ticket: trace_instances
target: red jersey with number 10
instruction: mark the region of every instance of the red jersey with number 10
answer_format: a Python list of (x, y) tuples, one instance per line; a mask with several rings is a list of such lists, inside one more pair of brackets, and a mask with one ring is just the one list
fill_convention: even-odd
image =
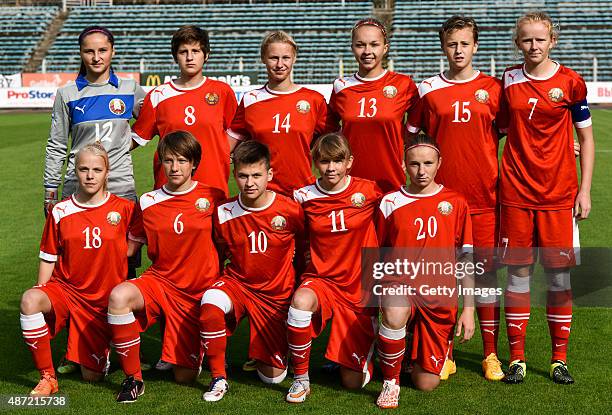
[(112, 289), (127, 278), (127, 238), (145, 243), (140, 211), (134, 202), (107, 193), (105, 200), (97, 205), (80, 205), (73, 196), (55, 205), (47, 217), (40, 247), (40, 259), (55, 263), (51, 280), (60, 283), (62, 287), (84, 299), (94, 306), (103, 308), (108, 306), (108, 297)]
[(302, 209), (296, 202), (280, 194), (272, 193), (272, 199), (268, 205), (258, 209), (245, 207), (237, 196), (219, 205), (216, 210), (214, 222), (215, 238), (223, 257), (232, 259), (224, 271), (224, 277), (237, 281), (274, 307), (289, 305), (295, 282), (295, 272), (292, 263), (297, 239), (301, 240), (303, 236), (304, 220)]
[[(569, 209), (574, 207), (575, 197), (578, 191), (576, 164), (573, 147), (573, 122), (570, 107), (586, 100), (587, 91), (585, 82), (577, 73), (557, 63), (556, 71), (546, 79), (533, 77), (525, 72), (522, 64), (506, 69), (503, 76), (504, 90), (503, 128), (507, 128), (507, 138), (502, 159), (500, 187), (501, 204), (530, 209), (547, 210)], [(590, 118), (579, 124), (586, 126), (590, 125)]]
[(326, 131), (327, 105), (323, 96), (318, 92), (302, 87), (290, 92), (283, 93), (270, 90), (265, 86), (244, 94), (235, 116), (228, 134), (238, 140), (253, 139), (268, 145), (271, 153), (271, 166), (273, 170), (273, 179), (268, 185), (268, 189), (291, 197), (294, 190), (310, 183), (314, 180), (311, 167), (310, 145), (314, 138)]
[(404, 115), (411, 109), (418, 99), (418, 91), (412, 79), (406, 75), (385, 71), (380, 77), (370, 79), (362, 78), (356, 75), (335, 80), (330, 101), (330, 108), (337, 122), (342, 121), (342, 131), (349, 141), (355, 159), (351, 171), (351, 175), (375, 181), (382, 190), (386, 192), (396, 189), (406, 182), (405, 174), (402, 168), (404, 136)]
[(219, 261), (212, 235), (212, 219), (215, 205), (224, 198), (223, 191), (194, 181), (193, 187), (184, 192), (170, 192), (165, 187), (143, 194), (140, 200), (148, 247), (148, 255), (153, 264), (147, 271), (171, 284), (197, 301), (206, 288), (212, 284), (219, 276)]
[[(145, 145), (158, 134), (162, 138), (172, 131), (183, 130), (192, 133), (202, 146), (202, 158), (198, 168), (195, 172), (193, 178), (205, 184), (223, 190), (227, 195), (229, 174), (229, 145), (225, 132), (229, 127), (235, 113), (237, 105), (235, 94), (229, 86), (222, 82), (205, 78), (201, 85), (191, 88), (180, 88), (171, 81), (153, 89), (146, 96), (137, 121), (133, 126), (134, 140), (141, 145)], [(155, 182), (154, 188), (157, 189), (167, 182), (162, 166), (156, 152), (153, 165)]]
[(460, 81), (448, 80), (443, 73), (424, 80), (418, 87), (420, 98), (414, 111), (409, 114), (408, 129), (412, 134), (422, 130), (437, 141), (443, 160), (436, 176), (436, 181), (463, 194), (468, 201), (471, 213), (495, 212), (497, 201), (498, 161), (498, 133), (494, 122), (499, 112), (502, 89), (500, 80), (478, 71), (471, 79)]

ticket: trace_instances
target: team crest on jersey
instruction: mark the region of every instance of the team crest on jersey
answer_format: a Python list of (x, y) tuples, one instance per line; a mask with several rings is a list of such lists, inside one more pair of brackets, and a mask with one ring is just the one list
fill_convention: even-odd
[(273, 230), (278, 231), (284, 230), (286, 227), (287, 223), (286, 219), (282, 216), (279, 215), (274, 217), (271, 221), (271, 226)]
[(124, 114), (126, 110), (126, 106), (123, 100), (122, 100), (118, 98), (113, 98), (109, 103), (109, 109), (112, 113), (116, 115), (120, 115)]
[(482, 89), (480, 89), (475, 92), (475, 97), (476, 101), (480, 103), (485, 104), (489, 102), (489, 94), (486, 90)]
[(112, 211), (108, 213), (106, 218), (108, 223), (115, 226), (118, 225), (121, 220), (121, 216), (118, 212), (114, 211)]
[(365, 203), (366, 199), (365, 195), (359, 192), (355, 193), (351, 196), (351, 202), (353, 206), (358, 208), (362, 207)]
[(450, 215), (453, 211), (453, 206), (450, 202), (446, 201), (442, 201), (438, 204), (437, 208), (440, 213), (445, 216)]
[(210, 203), (208, 199), (204, 198), (200, 198), (196, 200), (195, 205), (196, 209), (201, 212), (203, 212), (207, 211), (210, 207)]
[(205, 99), (208, 105), (215, 105), (219, 102), (219, 98), (218, 94), (209, 92), (205, 95)]
[(561, 88), (553, 88), (549, 90), (548, 95), (550, 99), (554, 102), (560, 102), (563, 98), (564, 94)]
[(396, 87), (391, 85), (388, 85), (383, 88), (383, 94), (385, 97), (390, 99), (395, 97), (397, 95), (397, 91), (398, 92)]
[(296, 106), (296, 110), (300, 113), (305, 114), (309, 112), (311, 107), (309, 102), (305, 100), (301, 100), (297, 102)]

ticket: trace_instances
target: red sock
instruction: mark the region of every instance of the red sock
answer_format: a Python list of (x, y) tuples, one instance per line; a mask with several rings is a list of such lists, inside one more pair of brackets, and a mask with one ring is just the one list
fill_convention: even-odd
[(548, 323), (552, 346), (552, 356), (551, 360), (561, 360), (567, 363), (567, 347), (570, 334), (572, 318), (572, 290), (565, 290), (563, 291), (548, 291), (547, 296), (547, 300), (546, 315)]
[(142, 375), (140, 365), (140, 338), (139, 327), (132, 312), (120, 315), (108, 314), (108, 322), (111, 328), (112, 334), (112, 341), (114, 346), (122, 368), (126, 376), (132, 376), (138, 380), (142, 380)]
[(288, 325), (287, 331), (288, 333), (288, 339), (290, 354), (290, 359), (293, 369), (295, 377), (306, 375), (308, 374), (309, 362), (312, 340), (312, 335), (311, 326), (303, 327), (296, 327)]
[(480, 326), (483, 345), (483, 352), (485, 358), (492, 353), (497, 355), (498, 336), (499, 332), (500, 306), (498, 301), (491, 303), (486, 303), (476, 302), (476, 308)]
[(406, 332), (405, 328), (396, 330), (389, 329), (381, 324), (378, 336), (377, 345), (378, 354), (380, 361), (380, 365), (384, 380), (391, 380), (395, 379), (397, 385), (399, 385), (401, 368), (404, 355), (406, 348), (406, 342), (405, 338)]
[(520, 293), (513, 292), (506, 290), (505, 295), (505, 312), (507, 332), (509, 342), (510, 354), (510, 361), (521, 360), (525, 361), (525, 345), (526, 331), (530, 314), (530, 292)]
[(23, 337), (32, 355), (35, 366), (41, 374), (47, 372), (54, 377), (56, 376), (54, 370), (51, 350), (49, 329), (41, 312), (31, 315), (25, 315), (21, 314), (20, 319)]
[(202, 348), (207, 358), (212, 378), (220, 377), (227, 378), (225, 366), (225, 355), (227, 343), (225, 313), (217, 306), (213, 304), (205, 303), (200, 307), (200, 333)]

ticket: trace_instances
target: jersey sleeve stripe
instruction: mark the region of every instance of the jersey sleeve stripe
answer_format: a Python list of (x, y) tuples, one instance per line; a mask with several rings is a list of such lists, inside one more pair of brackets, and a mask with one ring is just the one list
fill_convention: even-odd
[(147, 241), (146, 238), (141, 238), (134, 235), (130, 232), (128, 232), (128, 239), (130, 240), (144, 244), (146, 244)]
[(231, 129), (227, 129), (226, 132), (228, 135), (236, 140), (241, 141), (245, 140), (247, 137), (244, 135), (238, 133), (230, 128)]
[(41, 259), (50, 262), (56, 262), (58, 257), (59, 256), (51, 254), (41, 251), (40, 250), (39, 257)]
[(593, 119), (589, 118), (587, 120), (576, 122), (574, 124), (576, 128), (586, 128), (591, 126), (592, 124), (592, 120)]
[(146, 146), (149, 142), (149, 140), (144, 139), (134, 132), (133, 131), (131, 136), (133, 141), (134, 141), (141, 146)]

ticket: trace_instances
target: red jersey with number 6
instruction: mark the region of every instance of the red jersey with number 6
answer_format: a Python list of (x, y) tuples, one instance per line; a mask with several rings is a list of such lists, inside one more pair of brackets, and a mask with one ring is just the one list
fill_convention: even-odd
[(212, 284), (219, 275), (219, 261), (212, 235), (212, 219), (215, 205), (224, 198), (223, 192), (218, 189), (196, 182), (185, 192), (171, 192), (163, 186), (159, 189), (143, 194), (140, 200), (148, 247), (148, 255), (153, 264), (147, 271), (173, 285), (179, 290), (196, 299), (200, 297), (205, 289)]
[(140, 211), (134, 202), (107, 193), (104, 201), (97, 205), (80, 205), (73, 196), (55, 205), (47, 217), (40, 247), (40, 259), (55, 263), (51, 280), (60, 283), (62, 287), (98, 307), (106, 307), (111, 289), (126, 279), (127, 273), (127, 238), (145, 243)]
[[(180, 88), (171, 81), (155, 88), (147, 94), (138, 118), (132, 129), (135, 134), (134, 139), (139, 145), (145, 145), (158, 134), (162, 138), (172, 131), (183, 130), (192, 133), (202, 146), (202, 158), (193, 178), (205, 184), (223, 190), (227, 195), (228, 189), (230, 151), (225, 131), (229, 128), (237, 107), (235, 94), (229, 86), (222, 82), (205, 78), (201, 85), (191, 88)], [(157, 152), (154, 157), (154, 166), (155, 190), (167, 182)]]
[(402, 168), (404, 135), (404, 115), (411, 110), (418, 98), (418, 92), (413, 80), (409, 76), (388, 71), (385, 71), (381, 76), (372, 79), (362, 78), (357, 74), (334, 81), (332, 94), (330, 100), (330, 108), (333, 114), (330, 127), (342, 122), (342, 131), (349, 141), (355, 159), (350, 175), (375, 181), (383, 191), (387, 192), (396, 189), (405, 183), (405, 175)]
[(591, 122), (586, 101), (587, 91), (585, 82), (575, 71), (558, 64), (557, 68), (549, 78), (536, 78), (526, 73), (521, 64), (507, 69), (504, 73), (503, 127), (507, 128), (507, 138), (502, 159), (500, 187), (501, 204), (530, 209), (547, 210), (570, 209), (574, 207), (575, 197), (578, 191), (576, 164), (573, 147), (573, 121), (571, 108), (577, 105), (586, 107), (587, 119), (578, 120), (575, 127), (580, 128), (591, 126)]
[(215, 238), (221, 254), (231, 260), (224, 271), (224, 277), (235, 280), (257, 294), (258, 298), (263, 299), (272, 306), (289, 305), (295, 282), (295, 272), (292, 264), (297, 240), (303, 240), (304, 218), (300, 205), (283, 195), (272, 193), (273, 197), (268, 205), (258, 209), (246, 207), (237, 196), (219, 205), (216, 210), (214, 221)]
[(328, 192), (322, 189), (318, 182), (295, 191), (294, 198), (302, 206), (306, 218), (307, 230), (310, 243), (310, 253), (311, 261), (301, 279), (322, 278), (331, 280), (343, 294), (347, 306), (359, 309), (362, 298), (361, 283), (361, 248), (366, 247), (378, 247), (375, 229), (374, 215), (382, 194), (378, 186), (369, 180), (348, 176), (348, 182), (344, 188), (336, 192)]
[(498, 159), (498, 132), (494, 122), (499, 112), (502, 89), (500, 80), (478, 71), (471, 79), (460, 81), (453, 81), (440, 74), (422, 81), (418, 88), (420, 98), (414, 110), (408, 115), (408, 132), (416, 133), (422, 130), (437, 141), (443, 160), (436, 177), (436, 181), (461, 193), (468, 201), (471, 213), (495, 212), (497, 203)]
[(273, 179), (268, 185), (268, 189), (291, 197), (294, 190), (310, 183), (314, 180), (311, 165), (310, 146), (313, 139), (326, 131), (327, 113), (327, 105), (323, 96), (318, 92), (302, 87), (290, 92), (282, 93), (270, 90), (266, 86), (244, 94), (237, 111), (228, 134), (238, 140), (253, 139), (268, 145), (271, 153), (271, 166), (273, 170)]

